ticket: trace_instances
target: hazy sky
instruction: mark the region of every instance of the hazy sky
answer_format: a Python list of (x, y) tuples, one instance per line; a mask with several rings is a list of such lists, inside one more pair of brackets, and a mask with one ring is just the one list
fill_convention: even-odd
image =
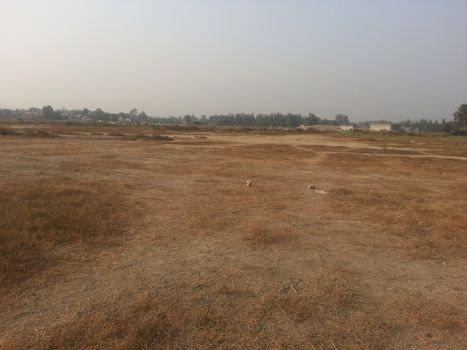
[(206, 114), (236, 112), (313, 112), (322, 117), (331, 117), (337, 113), (346, 113), (354, 120), (377, 118), (396, 120), (407, 117), (451, 117), (459, 104), (467, 102), (467, 0), (159, 0), (0, 0), (0, 108), (40, 107), (48, 103), (57, 108), (102, 108), (108, 111), (128, 111), (133, 107), (152, 115)]

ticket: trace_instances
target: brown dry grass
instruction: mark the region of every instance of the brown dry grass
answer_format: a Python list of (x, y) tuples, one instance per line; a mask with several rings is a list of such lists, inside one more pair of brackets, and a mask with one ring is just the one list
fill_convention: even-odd
[(74, 243), (84, 243), (104, 247), (117, 242), (131, 218), (124, 208), (128, 208), (123, 196), (105, 185), (96, 183), (84, 184), (62, 185), (48, 181), (40, 181), (31, 183), (7, 185), (0, 189), (0, 238), (2, 242), (0, 249), (0, 278), (3, 282), (3, 287), (8, 284), (20, 281), (31, 276), (53, 264), (57, 257), (55, 250), (56, 246)]
[[(449, 168), (449, 176), (463, 176), (464, 172), (461, 164), (454, 161), (449, 164), (440, 161), (434, 166), (428, 161), (416, 159), (404, 164), (400, 159), (380, 161), (377, 165), (358, 155), (342, 157), (334, 155), (325, 159), (332, 168), (339, 167), (349, 173), (353, 172), (357, 176), (367, 173), (375, 173), (384, 169), (384, 173), (390, 176), (385, 182), (355, 182), (352, 187), (334, 187), (335, 195), (328, 204), (337, 215), (358, 217), (362, 220), (372, 223), (376, 230), (384, 232), (384, 235), (373, 235), (365, 238), (383, 246), (390, 246), (414, 257), (426, 259), (451, 259), (466, 256), (466, 248), (465, 224), (467, 220), (467, 205), (463, 199), (467, 194), (467, 189), (461, 185), (455, 186), (442, 182), (434, 184), (427, 174), (443, 177), (444, 171)], [(425, 179), (431, 184), (427, 188), (421, 185)], [(412, 179), (406, 175), (418, 177)]]
[[(0, 227), (9, 227), (0, 238), (12, 241), (4, 263), (20, 272), (7, 271), (2, 279), (5, 293), (0, 303), (0, 349), (161, 349), (217, 349), (465, 349), (466, 345), (465, 263), (466, 179), (465, 141), (423, 137), (423, 145), (412, 144), (407, 137), (388, 135), (365, 137), (279, 133), (202, 130), (173, 130), (136, 127), (41, 125), (42, 129), (65, 137), (24, 139), (20, 137), (0, 137)], [(139, 135), (170, 135), (175, 142), (129, 142), (129, 138)], [(133, 218), (134, 202), (144, 207), (144, 215), (137, 223)], [(307, 189), (308, 184), (320, 186), (327, 194), (321, 195)], [(253, 180), (253, 187), (245, 186), (245, 179)]]
[(220, 290), (208, 288), (194, 293), (191, 285), (172, 285), (169, 289), (146, 292), (132, 298), (130, 303), (123, 305), (106, 305), (105, 309), (88, 311), (77, 315), (71, 320), (30, 339), (24, 339), (5, 344), (10, 348), (49, 349), (63, 348), (74, 349), (204, 349), (208, 348), (237, 349), (278, 349), (301, 348), (324, 349), (401, 349), (408, 340), (417, 342), (425, 348), (435, 348), (439, 345), (446, 344), (456, 346), (462, 339), (465, 321), (459, 311), (450, 306), (428, 298), (424, 295), (410, 296), (384, 305), (385, 314), (372, 313), (374, 300), (368, 299), (358, 275), (340, 266), (331, 265), (322, 268), (316, 278), (298, 285), (284, 286), (281, 290), (257, 293), (252, 291), (226, 287)]
[(364, 335), (363, 319), (359, 320), (360, 324), (345, 330), (341, 328), (348, 323), (347, 317), (352, 317), (358, 301), (357, 293), (352, 285), (350, 273), (341, 268), (332, 266), (324, 269), (315, 281), (309, 281), (309, 290), (302, 288), (298, 294), (274, 293), (258, 294), (241, 291), (246, 301), (236, 306), (231, 295), (240, 291), (228, 292), (230, 298), (223, 298), (216, 302), (217, 296), (215, 292), (209, 289), (196, 294), (192, 293), (188, 287), (177, 286), (168, 291), (143, 294), (130, 304), (111, 313), (101, 312), (78, 319), (43, 336), (40, 342), (34, 344), (26, 342), (19, 345), (40, 349), (58, 348), (143, 349), (149, 348), (180, 349), (224, 348), (229, 349), (252, 348), (271, 348), (308, 347), (327, 348), (332, 344), (349, 348), (361, 348), (362, 343), (367, 348), (374, 348), (380, 344), (387, 344), (388, 340), (378, 338), (379, 334)]

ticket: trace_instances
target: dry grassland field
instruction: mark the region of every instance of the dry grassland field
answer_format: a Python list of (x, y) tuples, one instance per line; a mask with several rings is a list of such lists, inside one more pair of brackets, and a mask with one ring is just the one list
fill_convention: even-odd
[[(41, 124), (37, 125), (5, 125), (0, 128), (0, 349), (438, 349), (467, 349), (467, 139), (377, 134), (323, 134), (202, 129), (184, 130), (130, 127)], [(319, 187), (324, 193), (309, 189), (308, 185)]]

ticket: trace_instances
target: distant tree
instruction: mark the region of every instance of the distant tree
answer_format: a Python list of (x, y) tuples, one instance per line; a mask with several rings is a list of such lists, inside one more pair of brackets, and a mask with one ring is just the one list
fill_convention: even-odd
[(86, 108), (85, 107), (82, 111), (82, 113), (84, 116), (88, 116), (89, 114), (89, 110)]
[(146, 121), (148, 118), (147, 114), (143, 111), (139, 113), (137, 117), (138, 119), (138, 120), (142, 121)]
[(101, 108), (96, 108), (96, 109), (92, 114), (92, 119), (95, 121), (102, 120), (106, 120), (108, 116), (108, 113), (104, 112)]
[(130, 110), (129, 114), (131, 118), (135, 118), (138, 114), (138, 110), (135, 108), (134, 108)]
[(67, 119), (67, 115), (68, 111), (64, 109), (60, 110), (55, 110), (49, 105), (42, 107), (42, 115), (44, 119), (59, 120), (63, 120)]
[(42, 113), (44, 118), (47, 119), (54, 119), (55, 117), (55, 112), (51, 105), (47, 105), (42, 108)]
[(335, 117), (336, 122), (339, 124), (348, 124), (350, 123), (349, 118), (347, 115), (343, 114), (337, 114)]
[(319, 124), (320, 122), (320, 118), (313, 113), (309, 113), (308, 116), (303, 117), (303, 124), (306, 125), (312, 125)]
[(192, 115), (185, 115), (183, 118), (184, 123), (189, 124), (191, 124), (197, 120), (196, 116)]
[(454, 114), (454, 119), (456, 123), (461, 125), (462, 126), (467, 126), (467, 104), (461, 104), (459, 108)]
[(310, 113), (308, 116), (310, 119), (313, 125), (314, 124), (318, 124), (320, 121), (320, 117), (319, 117), (313, 113)]

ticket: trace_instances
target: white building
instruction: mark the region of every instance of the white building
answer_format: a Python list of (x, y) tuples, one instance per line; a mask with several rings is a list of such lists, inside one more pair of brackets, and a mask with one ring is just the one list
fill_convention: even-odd
[(375, 131), (379, 132), (380, 131), (391, 131), (392, 128), (392, 124), (387, 122), (377, 122), (375, 123), (371, 123), (370, 126), (370, 131)]

